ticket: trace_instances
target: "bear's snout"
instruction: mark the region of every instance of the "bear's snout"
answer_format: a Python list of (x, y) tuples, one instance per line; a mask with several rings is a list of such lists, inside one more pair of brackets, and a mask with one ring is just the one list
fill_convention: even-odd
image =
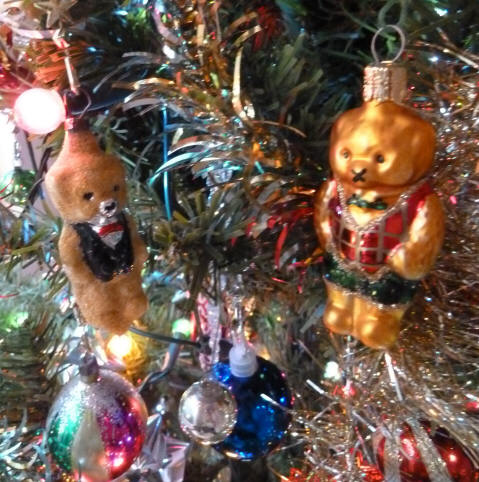
[(109, 200), (102, 201), (99, 206), (99, 210), (102, 215), (108, 217), (114, 216), (117, 212), (118, 204), (114, 199), (107, 199)]

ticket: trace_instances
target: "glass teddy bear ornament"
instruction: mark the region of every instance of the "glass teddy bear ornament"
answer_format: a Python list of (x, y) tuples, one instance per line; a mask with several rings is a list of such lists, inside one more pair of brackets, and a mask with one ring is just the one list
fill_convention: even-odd
[(342, 114), (334, 124), (331, 135), (329, 157), (332, 176), (321, 188), (315, 198), (314, 215), (317, 234), (324, 252), (324, 276), (328, 298), (323, 318), (325, 325), (335, 333), (355, 336), (371, 348), (384, 349), (394, 344), (399, 334), (400, 322), (412, 299), (418, 281), (429, 272), (441, 248), (444, 232), (444, 217), (441, 201), (426, 178), (433, 161), (435, 150), (435, 132), (433, 126), (411, 109), (400, 104), (406, 91), (406, 77), (404, 68), (386, 62), (365, 68), (364, 105)]

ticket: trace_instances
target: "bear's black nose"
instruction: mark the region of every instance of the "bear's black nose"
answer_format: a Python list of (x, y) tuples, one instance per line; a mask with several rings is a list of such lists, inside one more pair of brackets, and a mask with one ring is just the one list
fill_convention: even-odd
[(116, 209), (117, 203), (115, 201), (111, 201), (111, 202), (105, 205), (104, 208), (105, 211), (110, 212)]
[(356, 182), (361, 181), (365, 182), (364, 175), (367, 171), (367, 168), (364, 168), (359, 171), (355, 171), (354, 169), (350, 169), (353, 174), (353, 182)]

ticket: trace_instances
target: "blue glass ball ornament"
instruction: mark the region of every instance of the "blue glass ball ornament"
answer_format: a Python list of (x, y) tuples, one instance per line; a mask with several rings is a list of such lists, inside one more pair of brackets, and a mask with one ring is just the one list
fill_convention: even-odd
[(230, 364), (220, 362), (214, 365), (212, 371), (212, 376), (221, 383), (227, 386), (234, 396), (238, 405), (237, 421), (232, 433), (221, 442), (213, 446), (218, 451), (233, 459), (249, 461), (265, 455), (278, 445), (283, 438), (290, 422), (291, 417), (289, 413), (264, 399), (261, 395), (265, 395), (287, 409), (292, 408), (293, 400), (287, 384), (285, 375), (272, 363), (260, 357), (256, 357), (257, 363), (257, 370), (249, 377), (237, 377), (232, 374)]

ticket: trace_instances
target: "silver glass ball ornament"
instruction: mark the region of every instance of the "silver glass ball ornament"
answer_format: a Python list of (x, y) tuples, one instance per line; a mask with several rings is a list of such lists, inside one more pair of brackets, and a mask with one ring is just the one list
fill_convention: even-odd
[(215, 381), (208, 379), (203, 379), (191, 385), (182, 395), (179, 406), (179, 420), (183, 431), (194, 440), (204, 445), (210, 445), (218, 443), (224, 440), (232, 431), (236, 423), (237, 417), (237, 405), (233, 395), (227, 388)]

